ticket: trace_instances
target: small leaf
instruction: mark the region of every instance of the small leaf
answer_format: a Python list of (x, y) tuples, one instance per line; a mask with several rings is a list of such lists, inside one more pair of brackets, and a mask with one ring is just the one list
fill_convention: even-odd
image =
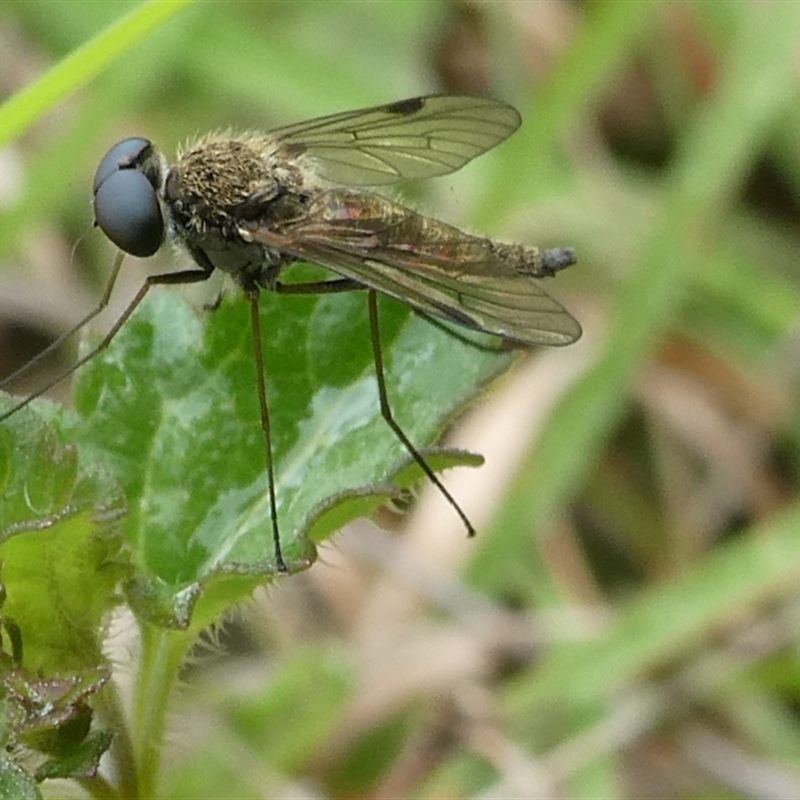
[[(105, 668), (95, 668), (72, 674), (46, 678), (32, 677), (30, 673), (19, 669), (5, 675), (2, 684), (10, 702), (14, 704), (20, 713), (8, 717), (17, 720), (13, 723), (15, 735), (31, 746), (46, 752), (57, 752), (61, 749), (69, 749), (84, 738), (91, 720), (91, 712), (87, 705), (88, 699), (98, 691), (110, 678), (110, 671)], [(53, 732), (60, 732), (73, 722), (78, 723), (58, 739), (48, 736)]]
[(80, 459), (74, 444), (61, 445), (57, 434), (60, 417), (47, 403), (38, 406), (51, 414), (53, 423), (47, 423), (29, 409), (18, 413), (0, 426), (0, 560), (6, 598), (1, 611), (6, 632), (18, 630), (24, 663), (30, 671), (50, 674), (60, 671), (94, 667), (104, 662), (101, 650), (101, 636), (104, 617), (119, 601), (117, 586), (125, 570), (126, 557), (118, 524), (126, 509), (120, 487), (103, 468)]
[(5, 674), (2, 681), (5, 699), (3, 710), (3, 721), (8, 733), (7, 738), (15, 751), (20, 751), (20, 745), (28, 750), (52, 756), (36, 771), (36, 780), (56, 777), (67, 778), (71, 777), (90, 778), (96, 774), (100, 758), (110, 745), (112, 737), (110, 732), (97, 732), (89, 735), (93, 714), (88, 701), (110, 678), (109, 670), (102, 668), (48, 678), (35, 677), (21, 668)]
[(41, 765), (36, 771), (36, 780), (41, 781), (50, 778), (81, 778), (88, 779), (96, 777), (99, 766), (100, 759), (110, 746), (114, 735), (109, 731), (102, 730), (89, 735), (76, 746), (58, 757), (50, 759)]

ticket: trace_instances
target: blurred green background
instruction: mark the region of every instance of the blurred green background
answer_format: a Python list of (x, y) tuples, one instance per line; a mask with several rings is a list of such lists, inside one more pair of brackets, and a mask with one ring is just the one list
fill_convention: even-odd
[[(427, 491), (394, 534), (361, 522), (338, 535), (315, 567), (260, 596), (211, 638), (190, 669), (171, 725), (165, 797), (800, 797), (800, 662), (798, 658), (800, 543), (797, 311), (800, 306), (800, 93), (800, 3), (426, 2), (374, 2), (195, 2), (178, 11), (0, 150), (0, 368), (7, 374), (93, 306), (112, 261), (112, 248), (92, 226), (89, 185), (98, 159), (117, 138), (144, 134), (170, 153), (188, 137), (211, 128), (267, 128), (327, 113), (433, 92), (484, 93), (515, 104), (525, 121), (512, 140), (456, 175), (408, 189), (405, 199), (439, 218), (498, 238), (577, 248), (580, 262), (547, 286), (584, 325), (584, 339), (570, 348), (530, 354), (494, 385), (453, 430), (449, 441), (487, 455), (484, 468), (449, 472), (446, 480), (481, 532), (469, 543), (442, 499)], [(124, 2), (6, 2), (0, 8), (0, 93), (10, 96), (137, 5)], [(175, 264), (169, 252), (155, 261), (128, 261), (117, 311), (147, 274)], [(110, 641), (124, 653), (131, 624)]]

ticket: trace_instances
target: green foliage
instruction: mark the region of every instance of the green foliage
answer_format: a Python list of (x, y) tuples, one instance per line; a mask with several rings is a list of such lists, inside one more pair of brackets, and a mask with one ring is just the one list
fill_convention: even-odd
[(127, 560), (118, 524), (125, 512), (125, 502), (119, 485), (103, 467), (81, 465), (74, 444), (60, 445), (53, 427), (29, 411), (21, 412), (2, 427), (2, 472), (4, 477), (0, 502), (0, 560), (6, 597), (1, 613), (14, 621), (21, 632), (26, 668), (46, 674), (61, 669), (78, 669), (100, 662), (105, 614), (118, 602), (117, 585), (125, 577)]
[[(624, 797), (631, 764), (665, 748), (702, 778), (672, 795), (730, 795), (739, 770), (705, 770), (698, 731), (724, 736), (760, 768), (798, 769), (796, 614), (798, 441), (796, 369), (790, 333), (799, 309), (797, 199), (800, 182), (796, 72), (797, 4), (615, 3), (563, 4), (575, 33), (538, 89), (528, 89), (532, 18), (514, 17), (526, 3), (481, 7), (490, 91), (520, 107), (524, 126), (508, 143), (450, 181), (428, 209), (521, 242), (576, 246), (580, 262), (549, 287), (584, 324), (586, 335), (542, 380), (575, 372), (503, 489), (494, 491), (497, 511), (470, 548), (469, 563), (442, 563), (433, 548), (410, 560), (390, 551), (382, 562), (431, 600), (403, 602), (365, 567), (337, 594), (314, 582), (334, 532), (418, 481), (419, 471), (380, 419), (363, 295), (260, 298), (283, 550), (295, 573), (271, 587), (267, 662), (239, 686), (234, 670), (199, 670), (180, 707), (200, 723), (177, 728), (183, 749), (164, 770), (165, 716), (198, 634), (275, 577), (247, 304), (234, 292), (212, 313), (177, 290), (155, 289), (108, 350), (75, 377), (73, 414), (43, 401), (0, 424), (0, 691), (3, 701), (0, 797), (41, 797), (44, 778), (71, 776), (86, 792), (103, 797), (275, 796), (313, 789), (321, 795)], [(111, 256), (91, 229), (88, 184), (99, 154), (119, 137), (142, 132), (169, 152), (190, 133), (219, 126), (264, 128), (332, 111), (434, 91), (433, 64), (471, 23), (461, 5), (441, 3), (7, 3), (3, 10), (56, 64), (0, 108), (0, 144), (19, 143), (26, 171), (20, 195), (0, 210), (2, 264), (33, 261), (32, 249), (57, 227), (101, 285)], [(477, 456), (434, 448), (444, 426), (508, 361), (466, 346), (391, 301), (380, 303), (390, 399), (397, 419), (437, 469), (481, 463)], [(646, 72), (666, 150), (646, 167), (609, 147), (600, 132), (637, 124), (617, 112), (623, 80)], [(123, 603), (134, 611), (142, 643), (127, 717), (105, 654), (108, 616)], [(765, 158), (779, 174), (784, 217), (758, 206), (743, 189)], [(60, 102), (58, 123), (22, 141), (17, 137)], [(93, 774), (103, 755), (113, 763), (115, 785)], [(286, 584), (300, 587), (288, 609), (279, 602)], [(765, 794), (763, 785), (736, 787), (740, 796)], [(41, 294), (62, 301), (53, 277)], [(151, 270), (175, 269), (172, 253)], [(295, 280), (317, 274), (300, 265)]]

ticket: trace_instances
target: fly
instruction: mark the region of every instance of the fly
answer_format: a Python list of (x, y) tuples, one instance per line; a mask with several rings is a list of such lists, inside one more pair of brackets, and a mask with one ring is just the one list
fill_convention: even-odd
[[(475, 534), (469, 519), (394, 419), (385, 388), (376, 292), (387, 294), (425, 314), (524, 345), (566, 345), (580, 338), (580, 324), (542, 288), (538, 279), (552, 276), (576, 261), (572, 248), (541, 249), (474, 236), (359, 187), (375, 187), (451, 173), (507, 138), (521, 124), (519, 113), (508, 104), (486, 98), (433, 95), (328, 116), (262, 133), (210, 133), (182, 151), (172, 166), (147, 138), (131, 137), (116, 143), (100, 162), (93, 180), (94, 221), (120, 250), (101, 301), (82, 321), (48, 348), (47, 353), (99, 314), (108, 302), (125, 255), (151, 257), (167, 240), (178, 244), (191, 257), (192, 268), (150, 276), (99, 345), (76, 362), (60, 380), (105, 348), (153, 286), (195, 283), (207, 280), (216, 268), (229, 274), (248, 298), (276, 567), (287, 572), (280, 545), (270, 427), (262, 353), (258, 299), (261, 288), (286, 295), (366, 290), (381, 413), (387, 424), (462, 520), (469, 535)], [(329, 268), (337, 277), (317, 282), (285, 283), (280, 280), (283, 269), (299, 260)], [(0, 417), (1, 421), (58, 382), (54, 381)]]

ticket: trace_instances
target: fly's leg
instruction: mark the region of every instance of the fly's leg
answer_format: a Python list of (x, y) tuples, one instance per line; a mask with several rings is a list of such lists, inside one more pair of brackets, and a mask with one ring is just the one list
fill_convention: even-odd
[(393, 416), (386, 389), (382, 351), (380, 343), (377, 302), (377, 292), (371, 288), (368, 292), (368, 300), (371, 336), (381, 412), (383, 418), (429, 479), (434, 484), (461, 519), (467, 531), (468, 536), (475, 536), (474, 528), (463, 510), (414, 446)]
[[(5, 420), (69, 376), (107, 347), (124, 324), (139, 305), (153, 286), (196, 283), (207, 280), (211, 273), (205, 270), (188, 270), (148, 276), (135, 296), (99, 344), (52, 380), (7, 411), (0, 415), (0, 423)], [(45, 355), (57, 347), (66, 339), (78, 331), (105, 308), (108, 302), (124, 256), (121, 252), (115, 261), (110, 278), (100, 302), (80, 323), (60, 337), (30, 362), (4, 381), (6, 383), (29, 369), (32, 363), (36, 363)]]
[(332, 293), (367, 289), (372, 348), (379, 394), (379, 400), (382, 417), (428, 478), (432, 482), (455, 511), (465, 526), (468, 536), (475, 536), (475, 529), (463, 510), (418, 451), (394, 418), (388, 398), (385, 382), (383, 359), (380, 341), (376, 291), (348, 278), (343, 278), (326, 281), (282, 284), (277, 282), (271, 289), (282, 294), (311, 294)]

